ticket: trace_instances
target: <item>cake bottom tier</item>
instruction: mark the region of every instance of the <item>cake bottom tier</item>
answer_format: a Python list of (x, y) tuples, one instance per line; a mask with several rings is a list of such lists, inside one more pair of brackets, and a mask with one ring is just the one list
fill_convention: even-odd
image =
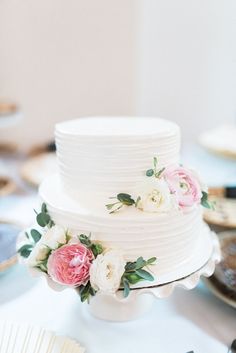
[(46, 203), (50, 214), (55, 223), (62, 226), (75, 234), (79, 234), (83, 233), (88, 235), (91, 232), (92, 239), (102, 242), (105, 247), (110, 248), (116, 248), (122, 251), (127, 261), (133, 261), (142, 256), (146, 259), (155, 256), (157, 259), (156, 264), (149, 269), (153, 274), (155, 278), (155, 282), (141, 282), (134, 286), (138, 288), (143, 287), (148, 287), (167, 283), (190, 275), (206, 264), (212, 254), (213, 248), (211, 233), (208, 227), (203, 222), (201, 216), (201, 209), (197, 208), (184, 212), (176, 210), (170, 214), (148, 214), (136, 209), (128, 208), (121, 212), (113, 215), (109, 214), (101, 204), (101, 208), (93, 207), (92, 197), (91, 200), (91, 207), (86, 207), (69, 197), (64, 190), (58, 175), (54, 175), (46, 179), (41, 186), (39, 191), (41, 200)]

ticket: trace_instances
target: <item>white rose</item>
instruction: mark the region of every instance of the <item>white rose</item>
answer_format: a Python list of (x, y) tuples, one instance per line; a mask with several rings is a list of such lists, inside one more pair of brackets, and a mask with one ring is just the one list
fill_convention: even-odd
[(43, 243), (38, 242), (33, 249), (29, 257), (28, 256), (27, 262), (30, 267), (34, 267), (38, 265), (41, 262), (47, 259), (47, 257), (50, 251), (50, 249), (42, 244)]
[(110, 250), (102, 254), (98, 255), (97, 257), (93, 262), (90, 268), (90, 280), (92, 287), (96, 290), (101, 291), (107, 293), (114, 293), (118, 290), (120, 286), (121, 278), (125, 271), (125, 267), (126, 263), (121, 253), (115, 250)]
[(164, 180), (159, 179), (149, 177), (151, 178), (146, 179), (142, 186), (137, 191), (138, 196), (140, 196), (140, 200), (138, 201), (137, 208), (147, 212), (164, 212), (169, 210), (174, 207), (173, 200), (171, 193), (167, 184)]
[(40, 243), (50, 248), (51, 249), (55, 249), (57, 248), (59, 244), (65, 244), (66, 242), (66, 232), (64, 228), (60, 226), (56, 225), (47, 230), (42, 236), (40, 240)]

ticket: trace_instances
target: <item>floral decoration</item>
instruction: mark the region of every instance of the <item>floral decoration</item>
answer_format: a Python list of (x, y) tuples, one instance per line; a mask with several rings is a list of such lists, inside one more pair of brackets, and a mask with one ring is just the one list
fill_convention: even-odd
[(214, 206), (208, 199), (207, 187), (203, 186), (197, 174), (192, 170), (179, 165), (158, 168), (158, 161), (157, 157), (154, 157), (153, 162), (153, 167), (149, 169), (145, 172), (146, 179), (136, 187), (137, 191), (135, 196), (125, 193), (119, 193), (117, 196), (109, 198), (116, 201), (105, 205), (110, 214), (115, 213), (125, 206), (132, 206), (146, 212), (165, 212), (171, 209), (182, 209), (201, 204), (205, 208), (213, 209)]
[(98, 292), (108, 293), (112, 294), (122, 288), (124, 297), (128, 297), (130, 290), (130, 286), (142, 281), (153, 281), (154, 277), (150, 272), (150, 266), (156, 263), (156, 257), (145, 260), (141, 256), (135, 262), (126, 261), (121, 251), (116, 249), (107, 249), (99, 242), (91, 241), (91, 235), (80, 234), (76, 235), (60, 226), (55, 224), (47, 210), (47, 206), (43, 203), (40, 211), (35, 218), (40, 229), (32, 229), (26, 232), (24, 243), (18, 250), (20, 256), (24, 258), (26, 263), (29, 267), (37, 270), (45, 274), (52, 281), (64, 287), (77, 288), (82, 302), (88, 300)]

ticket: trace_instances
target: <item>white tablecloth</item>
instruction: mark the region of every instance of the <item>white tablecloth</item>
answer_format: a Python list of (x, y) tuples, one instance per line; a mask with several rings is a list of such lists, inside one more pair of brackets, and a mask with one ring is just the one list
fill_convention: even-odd
[[(6, 319), (29, 322), (77, 339), (85, 346), (88, 353), (139, 353), (143, 352), (174, 353), (185, 353), (192, 350), (196, 353), (227, 353), (227, 347), (236, 336), (236, 310), (226, 305), (216, 298), (201, 284), (195, 290), (187, 291), (180, 288), (175, 290), (174, 294), (167, 299), (156, 300), (151, 312), (139, 320), (123, 323), (111, 323), (97, 320), (88, 314), (86, 304), (81, 304), (78, 296), (74, 290), (66, 290), (60, 293), (52, 291), (43, 279), (32, 279), (23, 266), (19, 265), (5, 275), (0, 277), (0, 319)], [(37, 203), (35, 195), (27, 197), (17, 196), (9, 197), (0, 203), (0, 217), (4, 217), (18, 220), (26, 224), (30, 222), (34, 217), (32, 209)]]
[(92, 317), (87, 311), (86, 304), (81, 304), (78, 296), (75, 291), (69, 290), (59, 293), (49, 289), (44, 280), (34, 280), (30, 278), (25, 269), (20, 266), (0, 279), (0, 319), (6, 318), (12, 320), (29, 322), (77, 339), (86, 347), (88, 353), (133, 353), (149, 352), (172, 353), (184, 353), (192, 350), (196, 353), (226, 353), (228, 345), (236, 335), (236, 311), (213, 297), (201, 284), (197, 289), (190, 291), (179, 289), (169, 298), (164, 300), (157, 300), (154, 305), (152, 311), (139, 320), (123, 323), (112, 323), (98, 320)]

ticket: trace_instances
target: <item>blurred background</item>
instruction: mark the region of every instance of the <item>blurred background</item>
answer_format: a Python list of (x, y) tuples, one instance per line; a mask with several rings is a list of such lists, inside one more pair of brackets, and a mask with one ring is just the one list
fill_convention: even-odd
[(52, 139), (55, 122), (85, 115), (150, 115), (159, 116), (173, 120), (180, 124), (184, 139), (196, 138), (197, 134), (222, 123), (236, 121), (236, 4), (234, 0), (167, 0), (163, 1), (151, 0), (121, 0), (117, 1), (101, 0), (71, 0), (70, 2), (51, 0), (32, 1), (0, 0), (0, 100), (12, 101), (18, 105), (24, 116), (20, 123), (0, 133), (0, 141), (14, 141), (23, 149), (37, 143), (42, 143)]
[[(197, 168), (210, 187), (213, 200), (217, 199), (219, 207), (214, 211), (204, 213), (205, 220), (216, 229), (229, 231), (235, 242), (236, 214), (236, 14), (236, 0), (112, 0), (69, 0), (46, 0), (34, 1), (0, 0), (0, 273), (16, 263), (15, 244), (19, 229), (29, 225), (35, 217), (32, 209), (37, 203), (37, 187), (42, 179), (56, 169), (54, 138), (54, 126), (56, 122), (88, 115), (123, 115), (158, 116), (175, 121), (180, 125), (183, 139), (182, 162)], [(28, 290), (29, 278), (25, 275), (21, 280), (21, 290)], [(9, 299), (8, 282), (4, 280), (6, 290), (4, 301)], [(11, 292), (16, 296), (22, 293), (13, 288)], [(230, 305), (236, 306), (235, 298)]]

